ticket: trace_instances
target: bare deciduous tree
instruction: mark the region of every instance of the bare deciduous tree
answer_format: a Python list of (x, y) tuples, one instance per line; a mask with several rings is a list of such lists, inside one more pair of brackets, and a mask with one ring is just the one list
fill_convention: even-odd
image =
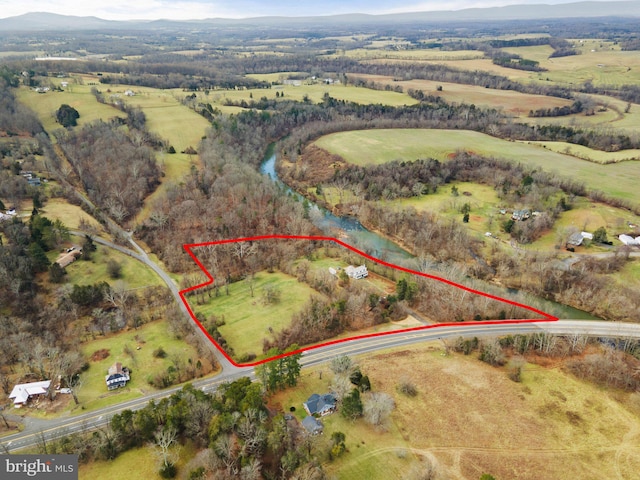
[(383, 392), (371, 392), (365, 396), (363, 408), (364, 417), (367, 422), (377, 427), (384, 427), (391, 413), (395, 406), (395, 402), (391, 396)]

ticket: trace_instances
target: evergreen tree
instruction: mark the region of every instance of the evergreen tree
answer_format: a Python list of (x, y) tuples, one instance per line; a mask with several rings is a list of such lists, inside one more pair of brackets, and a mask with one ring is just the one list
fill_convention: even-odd
[(76, 109), (66, 104), (62, 104), (56, 112), (56, 121), (66, 128), (77, 125), (77, 120), (80, 116)]
[(360, 393), (358, 389), (354, 388), (351, 393), (344, 397), (342, 402), (341, 415), (345, 418), (349, 419), (354, 420), (362, 416), (363, 412), (363, 405), (362, 401), (360, 397)]

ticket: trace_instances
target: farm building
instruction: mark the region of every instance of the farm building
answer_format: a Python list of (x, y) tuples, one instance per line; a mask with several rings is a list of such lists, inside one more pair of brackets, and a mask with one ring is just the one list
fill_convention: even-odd
[(640, 236), (636, 237), (635, 238), (629, 235), (623, 234), (618, 237), (621, 242), (625, 245), (631, 246), (636, 245), (640, 245)]
[(303, 403), (306, 412), (310, 415), (317, 415), (324, 416), (335, 412), (337, 401), (335, 397), (331, 394), (319, 395), (314, 393), (309, 397), (307, 401)]
[(50, 379), (45, 381), (28, 383), (15, 385), (9, 396), (9, 399), (13, 399), (14, 405), (17, 409), (28, 403), (33, 397), (41, 397), (47, 395), (51, 383)]
[(108, 390), (113, 390), (125, 386), (130, 379), (130, 372), (127, 367), (123, 367), (121, 363), (117, 362), (108, 369), (108, 375), (106, 375), (105, 379)]
[(356, 267), (355, 267), (351, 265), (347, 267), (346, 266), (345, 271), (350, 278), (356, 279), (360, 279), (364, 278), (368, 276), (368, 272), (367, 267), (363, 265)]

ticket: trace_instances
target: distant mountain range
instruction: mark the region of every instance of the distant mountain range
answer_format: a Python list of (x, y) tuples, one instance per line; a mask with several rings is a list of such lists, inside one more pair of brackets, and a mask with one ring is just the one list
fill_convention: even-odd
[(553, 5), (538, 4), (534, 5), (514, 5), (502, 7), (482, 8), (474, 8), (452, 11), (417, 12), (380, 15), (354, 14), (301, 17), (280, 17), (270, 16), (240, 19), (211, 18), (182, 21), (162, 20), (139, 21), (115, 21), (92, 17), (69, 16), (50, 13), (38, 12), (0, 19), (0, 33), (11, 31), (48, 31), (107, 30), (146, 30), (180, 28), (202, 28), (220, 26), (244, 26), (248, 25), (265, 26), (317, 26), (335, 24), (372, 25), (376, 24), (484, 21), (530, 20), (539, 19), (613, 17), (640, 17), (640, 0), (604, 2), (592, 1)]

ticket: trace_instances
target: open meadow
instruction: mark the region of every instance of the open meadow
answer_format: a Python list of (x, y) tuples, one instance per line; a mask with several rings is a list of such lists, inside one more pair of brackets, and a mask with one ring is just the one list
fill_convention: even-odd
[(640, 176), (640, 162), (624, 162), (606, 165), (598, 164), (548, 150), (528, 143), (512, 142), (495, 138), (485, 134), (471, 131), (415, 129), (381, 129), (344, 132), (324, 136), (314, 142), (317, 146), (342, 157), (348, 162), (360, 165), (384, 163), (395, 160), (411, 161), (420, 158), (433, 158), (444, 161), (457, 151), (463, 150), (486, 156), (500, 158), (537, 168), (582, 182), (590, 188), (602, 191), (613, 197), (628, 200), (636, 203), (640, 201), (637, 196), (637, 180)]
[[(89, 285), (103, 281), (112, 284), (117, 281), (123, 281), (130, 289), (165, 285), (159, 276), (150, 268), (137, 260), (115, 250), (97, 244), (97, 249), (93, 254), (91, 260), (86, 261), (81, 259), (77, 260), (66, 267), (65, 283), (70, 284)], [(121, 265), (121, 276), (116, 279), (110, 278), (108, 271), (108, 261), (114, 261)], [(47, 254), (51, 262), (55, 261), (60, 252), (52, 251)], [(72, 241), (81, 246), (83, 238), (71, 236)]]
[(572, 105), (570, 100), (540, 95), (526, 94), (511, 90), (501, 90), (463, 84), (442, 82), (419, 79), (395, 81), (392, 77), (381, 75), (353, 74), (354, 77), (384, 85), (401, 86), (406, 92), (410, 89), (423, 91), (427, 95), (440, 97), (449, 103), (466, 104), (471, 104), (488, 108), (500, 109), (507, 113), (518, 116), (527, 115), (529, 111), (544, 108), (552, 108)]
[[(338, 431), (345, 433), (347, 452), (332, 462), (325, 461), (324, 468), (339, 479), (377, 479), (400, 478), (430, 460), (444, 478), (478, 478), (486, 472), (500, 478), (536, 479), (541, 471), (547, 478), (562, 479), (587, 478), (632, 478), (640, 461), (636, 446), (640, 430), (639, 407), (636, 394), (605, 390), (577, 379), (557, 367), (544, 367), (528, 363), (524, 365), (521, 384), (508, 379), (506, 369), (492, 367), (477, 360), (476, 355), (444, 354), (440, 342), (407, 349), (381, 352), (357, 359), (363, 373), (370, 377), (373, 392), (385, 392), (394, 398), (395, 408), (384, 428), (374, 428), (363, 420), (349, 421), (337, 413), (322, 418), (326, 432), (316, 441), (321, 445), (327, 443), (332, 433)], [(287, 412), (292, 406), (299, 421), (306, 416), (301, 404), (312, 394), (330, 391), (331, 373), (326, 366), (304, 370), (298, 388), (276, 394), (271, 402)], [(418, 394), (411, 398), (397, 392), (397, 386), (405, 380), (416, 386)]]
[[(78, 414), (88, 410), (94, 410), (143, 396), (158, 390), (149, 383), (157, 375), (166, 374), (169, 368), (176, 370), (176, 359), (178, 359), (182, 376), (187, 365), (195, 366), (197, 375), (204, 375), (211, 372), (211, 365), (205, 360), (200, 358), (195, 347), (182, 340), (176, 339), (169, 329), (168, 322), (160, 320), (145, 324), (136, 330), (131, 329), (91, 340), (81, 344), (80, 349), (89, 361), (89, 369), (81, 375), (82, 386), (78, 391), (78, 397), (82, 408), (74, 407), (73, 413)], [(118, 361), (131, 370), (131, 379), (124, 388), (108, 391), (105, 382), (105, 376), (109, 367)], [(155, 352), (161, 348), (166, 353), (161, 356)], [(199, 361), (201, 366), (196, 368)], [(72, 401), (70, 407), (74, 406)]]
[(26, 87), (21, 87), (17, 93), (18, 100), (34, 111), (37, 115), (46, 131), (50, 133), (63, 127), (55, 121), (55, 112), (63, 104), (69, 105), (77, 110), (80, 115), (77, 125), (81, 126), (97, 120), (105, 120), (115, 117), (127, 117), (124, 113), (109, 105), (97, 102), (95, 96), (90, 92), (91, 87), (87, 85), (70, 84), (68, 88), (63, 91), (51, 91), (44, 93), (39, 93)]
[[(277, 91), (283, 100), (291, 99), (302, 102), (305, 97), (313, 103), (320, 103), (326, 92), (335, 99), (364, 104), (380, 104), (394, 106), (415, 105), (417, 101), (406, 94), (390, 91), (379, 91), (366, 88), (339, 84), (327, 84), (319, 82), (310, 84), (303, 82), (298, 86), (292, 85), (276, 85), (269, 89), (228, 90), (212, 92), (208, 95), (209, 101), (214, 101), (218, 104), (223, 104), (228, 100), (239, 102), (243, 100), (247, 102), (265, 97), (269, 99), (275, 99)], [(208, 100), (205, 95), (199, 94), (198, 98), (202, 101)]]
[[(299, 311), (312, 295), (321, 296), (314, 289), (292, 277), (281, 272), (268, 273), (263, 271), (256, 274), (252, 280), (233, 282), (229, 287), (229, 295), (226, 295), (225, 288), (220, 288), (220, 296), (210, 298), (203, 306), (194, 306), (194, 311), (208, 319), (213, 314), (225, 323), (217, 328), (234, 351), (236, 359), (252, 353), (261, 358), (263, 343), (263, 339), (271, 337), (271, 330), (276, 333), (289, 326), (293, 314)], [(268, 289), (277, 289), (280, 293), (280, 298), (275, 301), (266, 301), (266, 294)]]
[[(132, 449), (122, 453), (112, 460), (97, 460), (87, 464), (80, 464), (78, 470), (80, 478), (93, 478), (103, 480), (120, 480), (133, 477), (148, 480), (161, 480), (163, 476), (159, 475), (160, 458), (157, 450), (150, 446), (146, 446)], [(186, 465), (196, 454), (196, 449), (192, 443), (187, 442), (186, 445), (170, 449), (179, 459), (176, 464), (178, 471), (183, 471)]]

